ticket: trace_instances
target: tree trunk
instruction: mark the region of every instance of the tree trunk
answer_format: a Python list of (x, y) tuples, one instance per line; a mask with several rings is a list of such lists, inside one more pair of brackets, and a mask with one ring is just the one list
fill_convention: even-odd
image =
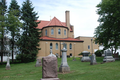
[(12, 40), (13, 38), (12, 43), (12, 63), (14, 63), (14, 35), (13, 37)]
[(1, 65), (3, 62), (3, 56), (4, 46), (4, 42), (3, 37), (4, 39), (4, 35), (3, 26), (2, 28), (2, 32), (1, 45)]

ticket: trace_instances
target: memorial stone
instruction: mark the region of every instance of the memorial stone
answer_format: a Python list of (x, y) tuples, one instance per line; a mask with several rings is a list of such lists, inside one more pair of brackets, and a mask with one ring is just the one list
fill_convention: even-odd
[(9, 60), (9, 54), (7, 58), (6, 70), (10, 70), (10, 60), (9, 62), (10, 58)]
[(93, 53), (91, 57), (91, 61), (90, 65), (94, 65), (97, 64), (96, 59), (96, 55), (94, 54)]
[(117, 60), (119, 60), (120, 58), (119, 57), (119, 53), (118, 52), (113, 54), (114, 55), (114, 59)]
[(86, 51), (84, 51), (82, 52), (83, 56), (81, 60), (83, 62), (90, 62), (91, 61), (89, 56), (90, 52)]
[(103, 62), (111, 62), (115, 61), (115, 60), (112, 55), (112, 52), (110, 50), (106, 50), (108, 51), (105, 51), (105, 58), (104, 56)]
[(57, 57), (49, 56), (42, 58), (42, 79), (40, 80), (60, 80), (60, 79), (56, 77), (58, 77), (57, 72), (57, 65), (58, 67), (57, 62)]
[(65, 47), (66, 43), (63, 43), (63, 49), (61, 50), (62, 52), (62, 62), (60, 67), (59, 68), (59, 72), (69, 72), (70, 71), (70, 67), (68, 66), (67, 59), (67, 54), (66, 56), (67, 49)]
[(52, 53), (52, 48), (50, 51), (50, 55), (47, 56), (51, 56), (55, 57), (57, 56)]
[(41, 59), (37, 59), (35, 67), (38, 67), (42, 66)]

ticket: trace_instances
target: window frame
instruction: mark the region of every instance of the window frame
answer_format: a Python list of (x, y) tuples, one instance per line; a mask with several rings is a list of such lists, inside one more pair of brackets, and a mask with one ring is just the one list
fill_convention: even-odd
[(50, 49), (53, 49), (53, 46), (51, 42), (50, 45)]
[(54, 29), (51, 29), (51, 35), (54, 35)]
[(64, 30), (64, 35), (66, 35), (66, 30)]
[(45, 31), (45, 36), (47, 36), (47, 28)]
[(88, 45), (88, 49), (90, 49), (90, 45)]
[(61, 29), (58, 29), (58, 33), (60, 36), (61, 32)]
[(72, 44), (70, 42), (69, 47), (69, 49), (72, 50)]
[(56, 43), (56, 50), (58, 50), (58, 43)]

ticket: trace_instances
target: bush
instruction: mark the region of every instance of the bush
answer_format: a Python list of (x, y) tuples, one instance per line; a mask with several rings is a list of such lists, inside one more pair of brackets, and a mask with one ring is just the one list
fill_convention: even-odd
[(96, 56), (101, 57), (103, 52), (103, 50), (97, 50), (95, 53)]
[(79, 55), (83, 55), (82, 51), (81, 53), (77, 54)]
[(27, 63), (28, 62), (32, 62), (36, 60), (36, 57), (32, 57), (34, 56), (30, 54), (19, 54), (16, 56), (16, 60), (19, 62)]

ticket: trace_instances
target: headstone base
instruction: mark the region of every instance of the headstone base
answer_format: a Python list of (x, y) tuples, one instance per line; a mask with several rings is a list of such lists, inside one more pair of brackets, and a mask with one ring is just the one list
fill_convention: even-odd
[(39, 79), (42, 80), (61, 80), (58, 78), (41, 78), (43, 79)]
[(36, 64), (35, 67), (39, 67), (42, 66), (42, 62), (41, 64)]
[(10, 66), (6, 66), (6, 70), (10, 70)]
[(90, 65), (96, 65), (98, 63), (96, 62), (94, 63), (90, 63)]
[(114, 62), (115, 61), (114, 57), (113, 59), (103, 59), (103, 62)]
[(91, 61), (89, 57), (82, 57), (81, 61), (84, 62), (90, 62)]
[(59, 72), (69, 72), (70, 71), (70, 67), (68, 66), (60, 66), (59, 68)]

